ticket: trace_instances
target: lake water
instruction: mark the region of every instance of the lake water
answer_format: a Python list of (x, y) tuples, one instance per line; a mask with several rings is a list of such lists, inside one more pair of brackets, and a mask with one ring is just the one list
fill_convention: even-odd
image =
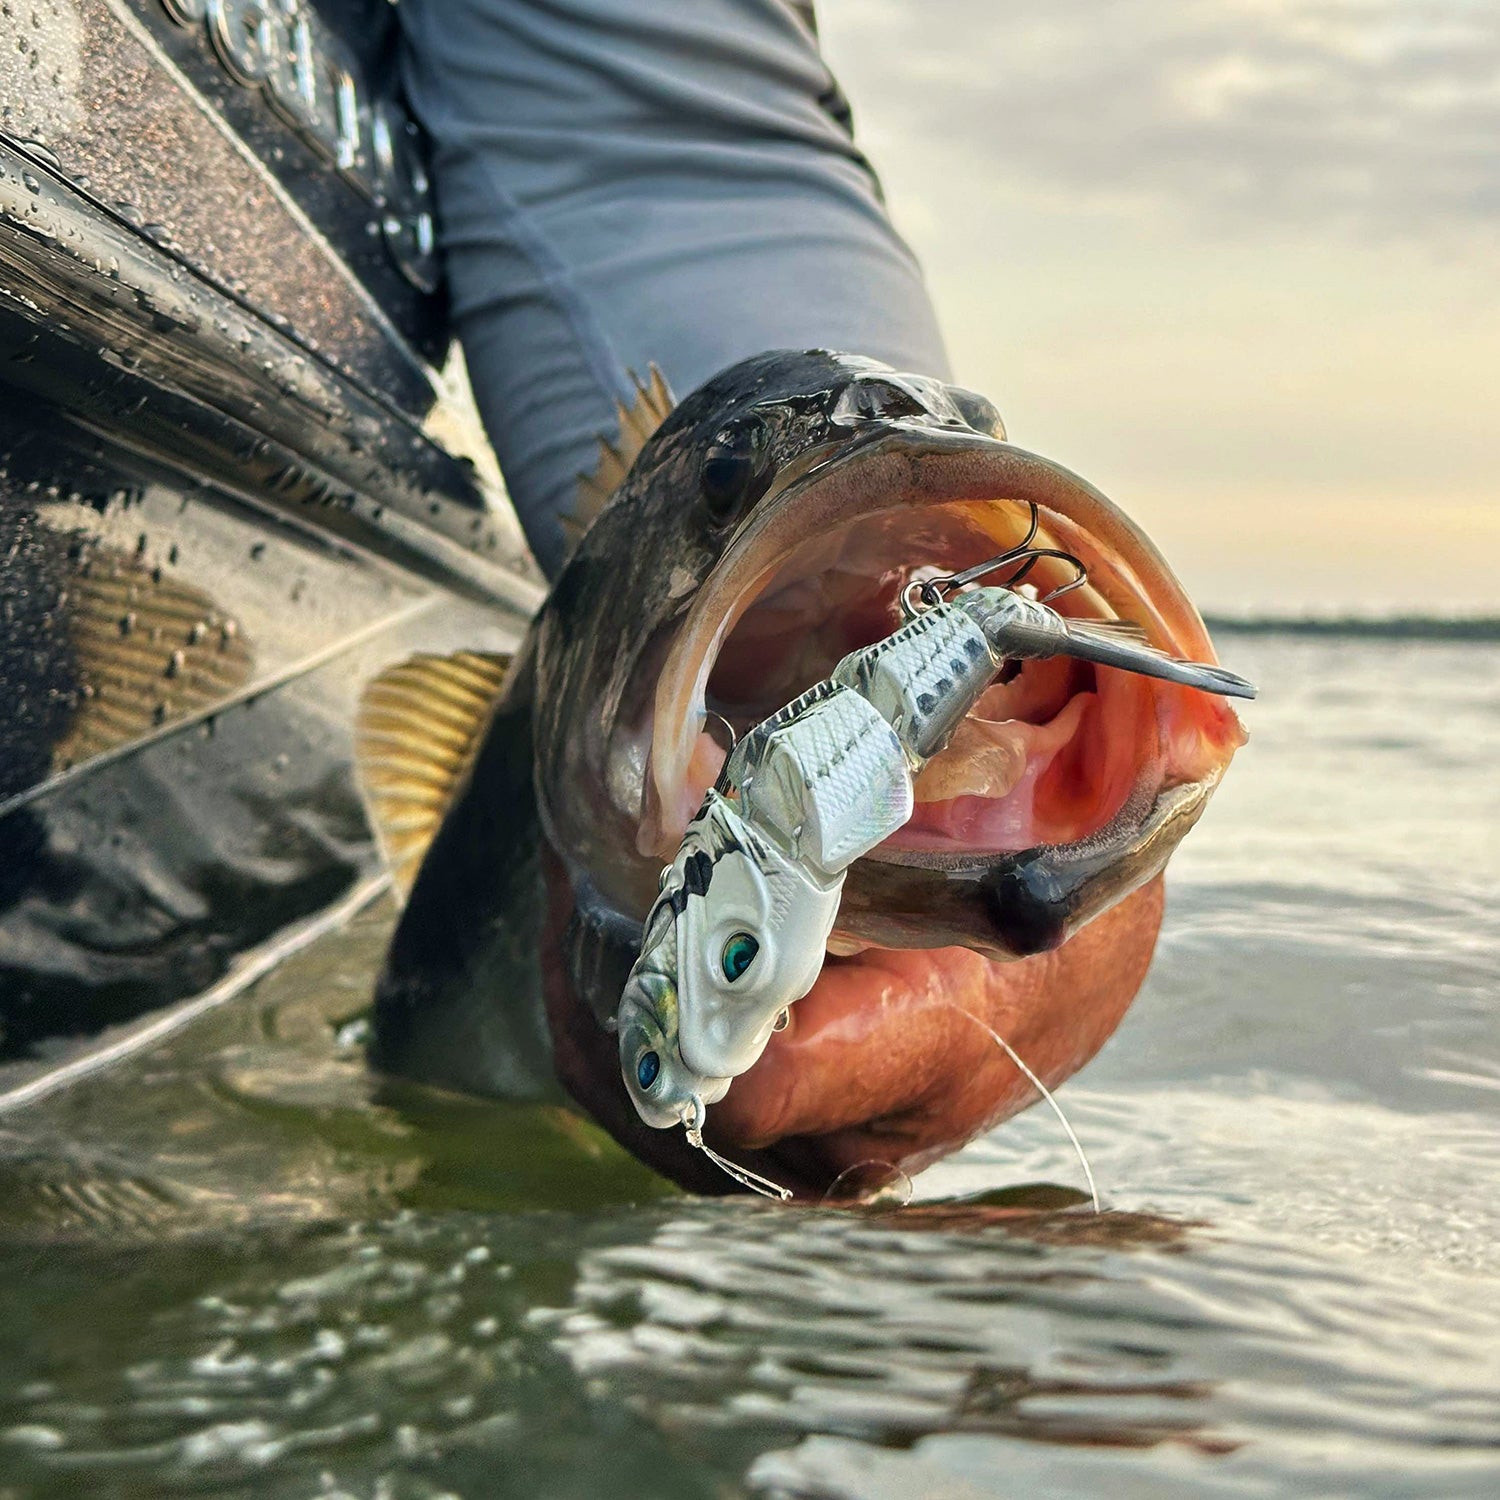
[(1089, 1154), (1108, 1212), (1079, 1208), (1080, 1170), (1053, 1117), (1035, 1109), (922, 1177), (910, 1207), (861, 1214), (674, 1195), (573, 1120), (382, 1088), (364, 1070), (356, 1025), (390, 917), (377, 908), (149, 1054), (0, 1121), (0, 1496), (549, 1497), (905, 1497), (1243, 1495), (1500, 1495), (1500, 646), (1226, 635), (1222, 654), (1261, 684), (1249, 745), (1172, 868), (1169, 917), (1151, 979), (1117, 1036), (1060, 1097)]

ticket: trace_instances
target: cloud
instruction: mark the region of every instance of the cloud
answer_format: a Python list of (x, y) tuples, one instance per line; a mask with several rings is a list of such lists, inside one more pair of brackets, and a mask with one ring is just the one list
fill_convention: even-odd
[(1395, 235), (1500, 224), (1500, 12), (1490, 0), (820, 0), (830, 57), (856, 75), (855, 102), (881, 91), (878, 157), (941, 150), (966, 174), (982, 163), (989, 176), (1074, 209), (1165, 207), (1228, 226), (1346, 226), (1356, 232)]

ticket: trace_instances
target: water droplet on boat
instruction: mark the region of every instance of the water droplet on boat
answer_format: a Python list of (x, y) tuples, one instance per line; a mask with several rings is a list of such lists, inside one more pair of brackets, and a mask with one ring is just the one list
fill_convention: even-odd
[(56, 152), (40, 138), (20, 138), (17, 143), (23, 149), (46, 165), (58, 170), (62, 170), (62, 161)]

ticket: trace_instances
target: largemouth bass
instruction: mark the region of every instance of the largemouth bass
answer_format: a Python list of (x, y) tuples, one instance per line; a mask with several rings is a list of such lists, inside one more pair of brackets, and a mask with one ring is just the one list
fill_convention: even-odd
[[(1074, 621), (1115, 622), (1170, 656), (1214, 661), (1203, 623), (1158, 552), (1135, 525), (1079, 477), (1008, 442), (996, 410), (977, 394), (850, 355), (779, 350), (730, 368), (672, 409), (659, 380), (643, 390), (589, 488), (602, 503), (509, 666), (483, 658), (409, 662), (372, 685), (361, 727), (361, 765), (390, 851), (415, 877), (376, 992), (374, 1061), (383, 1068), (446, 1086), (513, 1098), (573, 1098), (640, 1157), (689, 1186), (715, 1192), (731, 1185), (678, 1135), (646, 1128), (626, 1095), (610, 1025), (666, 865), (724, 763), (729, 730), (741, 735), (899, 622), (902, 591), (936, 575), (953, 576), (1030, 538), (1039, 555), (1026, 580)], [(1026, 660), (987, 690), (916, 780), (913, 816), (848, 870), (821, 974), (791, 1020), (713, 1113), (709, 1136), (752, 1169), (814, 1196), (846, 1170), (874, 1159), (913, 1172), (1033, 1100), (1034, 1086), (994, 1044), (994, 1030), (1050, 1085), (1079, 1068), (1114, 1030), (1146, 972), (1161, 915), (1159, 872), (1217, 784), (1244, 732), (1224, 698), (1092, 661)], [(1088, 581), (1064, 594), (1077, 558)]]

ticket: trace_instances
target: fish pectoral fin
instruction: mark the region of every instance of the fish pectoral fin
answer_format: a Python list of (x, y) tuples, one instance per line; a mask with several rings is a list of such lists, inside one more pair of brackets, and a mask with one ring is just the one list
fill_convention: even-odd
[(53, 749), (53, 769), (59, 771), (139, 739), (162, 726), (203, 711), (230, 697), (249, 680), (254, 664), (252, 646), (233, 618), (199, 589), (116, 551), (100, 548), (69, 584), (68, 626), (81, 691), (67, 732)]
[(571, 548), (591, 525), (625, 479), (640, 452), (676, 406), (676, 400), (658, 366), (650, 364), (646, 381), (630, 371), (634, 394), (630, 405), (616, 401), (617, 437), (613, 443), (601, 435), (599, 439), (599, 460), (593, 472), (580, 475), (574, 511), (559, 518)]
[(399, 897), (406, 898), (429, 846), (474, 760), (480, 741), (502, 693), (511, 660), (509, 655), (463, 651), (449, 655), (417, 654), (379, 673), (362, 692), (355, 728), (355, 755), (359, 785)]

